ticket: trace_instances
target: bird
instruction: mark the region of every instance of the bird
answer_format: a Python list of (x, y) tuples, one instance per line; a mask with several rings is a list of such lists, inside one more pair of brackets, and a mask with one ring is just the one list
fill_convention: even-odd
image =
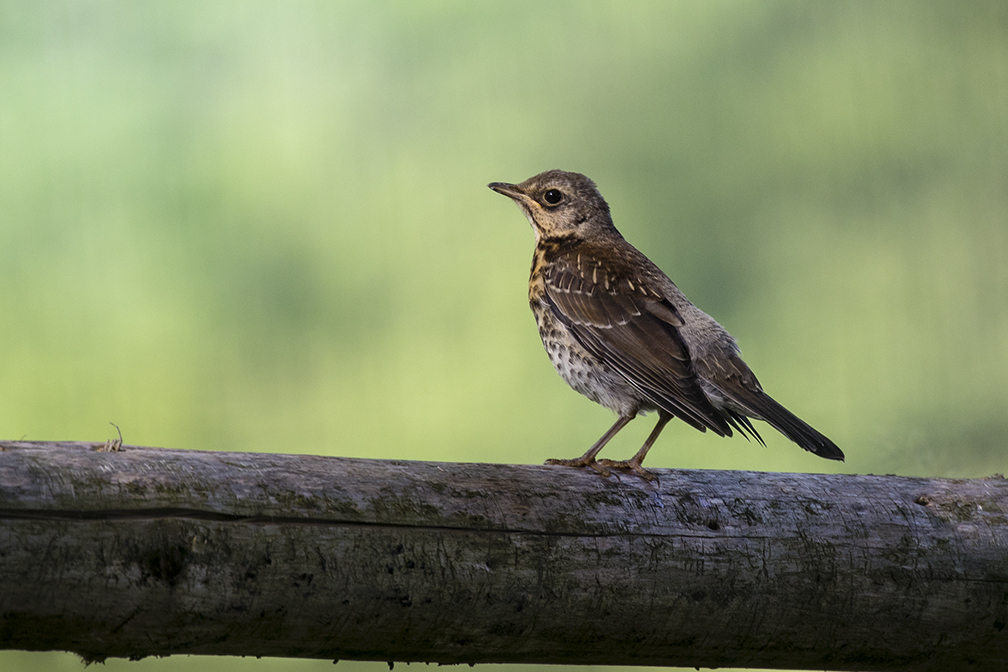
[[(718, 322), (694, 305), (660, 268), (621, 236), (613, 222), (609, 207), (594, 182), (583, 174), (551, 169), (517, 184), (493, 181), (487, 187), (515, 202), (531, 224), (536, 239), (530, 275), (528, 299), (546, 352), (556, 371), (572, 389), (618, 414), (616, 422), (580, 458), (547, 460), (546, 464), (590, 468), (608, 478), (612, 469), (624, 469), (652, 482), (656, 477), (641, 464), (670, 419), (678, 418), (700, 431), (730, 438), (734, 431), (766, 445), (750, 420), (763, 420), (803, 449), (823, 458), (842, 461), (845, 455), (837, 445), (769, 396), (742, 358), (737, 341)], [(608, 442), (636, 416), (657, 411), (657, 423), (639, 451), (628, 460), (596, 459)]]

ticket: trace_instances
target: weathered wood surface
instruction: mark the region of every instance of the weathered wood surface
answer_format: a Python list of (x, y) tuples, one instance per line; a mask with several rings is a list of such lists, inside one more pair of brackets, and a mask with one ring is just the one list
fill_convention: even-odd
[(1008, 486), (1004, 479), (956, 480), (865, 476), (659, 470), (660, 484), (558, 467), (387, 461), (292, 455), (204, 452), (131, 447), (117, 453), (94, 452), (92, 444), (0, 443), (0, 648), (76, 651), (88, 659), (181, 653), (407, 661), (626, 664), (872, 670), (1005, 670), (1008, 665)]

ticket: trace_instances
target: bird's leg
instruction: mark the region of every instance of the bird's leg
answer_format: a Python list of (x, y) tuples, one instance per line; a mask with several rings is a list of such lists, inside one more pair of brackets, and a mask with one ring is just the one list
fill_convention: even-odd
[(597, 463), (605, 467), (620, 468), (627, 468), (649, 481), (653, 481), (656, 477), (650, 472), (642, 467), (642, 463), (647, 453), (655, 442), (666, 424), (672, 419), (672, 415), (660, 409), (658, 422), (639, 451), (633, 457), (628, 460), (616, 461), (605, 459), (599, 460)]
[(610, 471), (602, 466), (596, 461), (595, 457), (608, 442), (610, 440), (636, 416), (634, 415), (627, 415), (625, 416), (620, 416), (614, 424), (585, 454), (578, 458), (568, 459), (550, 459), (546, 460), (546, 464), (552, 465), (571, 466), (578, 467), (589, 466), (603, 476), (608, 478)]

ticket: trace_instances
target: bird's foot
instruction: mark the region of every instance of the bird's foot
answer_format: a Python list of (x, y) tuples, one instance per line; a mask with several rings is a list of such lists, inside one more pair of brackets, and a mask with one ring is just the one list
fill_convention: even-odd
[(608, 478), (611, 472), (592, 457), (582, 456), (582, 457), (570, 459), (556, 459), (552, 458), (546, 460), (545, 464), (552, 465), (578, 467), (590, 467), (604, 477)]
[(633, 459), (617, 461), (604, 458), (597, 462), (604, 467), (630, 470), (642, 478), (650, 482), (654, 481), (658, 478), (651, 472), (642, 467), (640, 461)]

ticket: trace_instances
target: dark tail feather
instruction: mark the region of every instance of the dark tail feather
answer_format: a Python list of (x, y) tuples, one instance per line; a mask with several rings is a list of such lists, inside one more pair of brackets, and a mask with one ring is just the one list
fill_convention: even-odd
[(804, 449), (824, 458), (843, 461), (844, 453), (833, 442), (796, 416), (766, 394), (762, 394), (757, 403), (746, 404), (752, 407), (753, 415), (765, 421), (788, 438)]
[(757, 442), (765, 447), (766, 445), (762, 438), (746, 416), (729, 410), (726, 414), (726, 421), (739, 432), (746, 440), (755, 439)]

